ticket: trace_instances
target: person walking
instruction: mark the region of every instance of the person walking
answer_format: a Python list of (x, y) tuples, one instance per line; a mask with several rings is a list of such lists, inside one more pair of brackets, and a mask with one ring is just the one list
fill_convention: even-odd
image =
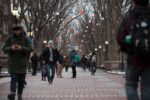
[(87, 57), (86, 59), (85, 55), (82, 55), (80, 62), (82, 67), (83, 67), (83, 70), (86, 71), (87, 65)]
[[(125, 86), (127, 98), (129, 100), (150, 100), (150, 65), (149, 61), (150, 55), (149, 51), (150, 47), (150, 38), (149, 40), (150, 34), (150, 15), (149, 0), (133, 0), (134, 6), (134, 8), (129, 11), (122, 20), (121, 24), (119, 26), (117, 36), (117, 41), (120, 47), (120, 51), (126, 53), (127, 55), (127, 59), (126, 74), (125, 76), (126, 82)], [(137, 84), (140, 82), (140, 97), (138, 94), (138, 89), (137, 89), (139, 85)]]
[(62, 73), (64, 61), (64, 58), (61, 50), (59, 53), (58, 61), (56, 62), (57, 64), (57, 68), (56, 75), (57, 73), (57, 78), (62, 78)]
[(91, 58), (91, 75), (95, 75), (96, 69), (96, 56), (95, 52), (93, 52)]
[(72, 50), (71, 54), (70, 55), (70, 60), (72, 68), (72, 78), (76, 78), (77, 72), (76, 71), (76, 67), (78, 64), (80, 59), (78, 54), (76, 50)]
[(22, 100), (23, 89), (24, 87), (25, 80), (27, 69), (28, 55), (32, 50), (32, 45), (29, 41), (29, 40), (25, 35), (21, 34), (21, 26), (18, 24), (16, 24), (12, 26), (12, 32), (13, 34), (9, 37), (8, 38), (5, 42), (2, 49), (3, 49), (4, 53), (8, 54), (8, 70), (10, 74), (11, 78), (10, 87), (10, 94), (8, 94), (8, 99), (11, 100), (15, 100), (16, 92), (17, 89), (18, 99), (18, 100)]
[(55, 65), (58, 60), (58, 55), (59, 57), (58, 53), (59, 54), (56, 48), (54, 48), (53, 43), (53, 41), (51, 40), (49, 40), (48, 45), (48, 47), (45, 47), (45, 48), (41, 54), (42, 54), (42, 58), (43, 60), (41, 61), (44, 61), (46, 65), (46, 73), (48, 80), (49, 84), (51, 85), (53, 81), (55, 73)]
[(30, 59), (31, 60), (32, 68), (32, 75), (35, 76), (36, 76), (36, 73), (38, 65), (39, 57), (38, 58), (37, 53), (33, 53), (33, 54)]
[(64, 58), (64, 63), (65, 71), (68, 72), (68, 69), (70, 65), (69, 57), (66, 55)]
[(46, 65), (44, 61), (43, 60), (41, 67), (41, 73), (42, 81), (46, 81)]

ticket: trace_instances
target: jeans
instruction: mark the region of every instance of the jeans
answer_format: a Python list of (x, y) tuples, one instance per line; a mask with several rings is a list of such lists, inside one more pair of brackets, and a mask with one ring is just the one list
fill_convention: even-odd
[[(17, 86), (18, 88), (18, 94), (22, 94), (23, 92), (24, 85), (25, 81), (25, 78), (26, 74), (11, 74), (11, 79), (10, 90), (12, 93), (16, 93), (16, 92)], [(18, 82), (18, 86), (17, 85)]]
[[(147, 67), (128, 65), (126, 69), (126, 84), (125, 89), (126, 87), (126, 92), (128, 100), (140, 100), (140, 99), (141, 98), (141, 100), (146, 100), (150, 100), (150, 66)], [(140, 89), (141, 97), (140, 97), (138, 95), (138, 91), (137, 91), (139, 79), (140, 77), (140, 83), (141, 87)]]
[(55, 69), (53, 64), (52, 63), (50, 64), (46, 64), (46, 73), (49, 83), (51, 81), (52, 82), (54, 78), (55, 73)]

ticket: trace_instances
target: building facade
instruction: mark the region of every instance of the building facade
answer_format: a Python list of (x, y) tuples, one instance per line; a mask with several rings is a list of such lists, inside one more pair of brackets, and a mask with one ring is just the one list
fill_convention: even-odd
[(10, 27), (12, 24), (11, 25), (12, 21), (13, 16), (12, 18), (11, 7), (11, 0), (0, 0), (0, 55), (2, 55), (1, 46), (2, 48), (3, 43), (7, 37), (10, 31), (11, 31)]

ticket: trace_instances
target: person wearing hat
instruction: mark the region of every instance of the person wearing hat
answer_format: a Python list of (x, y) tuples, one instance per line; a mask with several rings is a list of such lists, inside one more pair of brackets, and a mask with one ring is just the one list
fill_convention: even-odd
[(8, 99), (11, 100), (15, 100), (16, 91), (17, 89), (18, 99), (18, 100), (22, 100), (22, 96), (24, 85), (26, 73), (27, 68), (26, 64), (27, 66), (28, 57), (27, 59), (27, 54), (31, 52), (32, 51), (32, 47), (30, 42), (29, 41), (27, 37), (22, 34), (21, 33), (21, 26), (19, 25), (13, 25), (12, 28), (12, 33), (10, 37), (8, 37), (8, 38), (5, 42), (2, 49), (3, 49), (4, 53), (8, 54), (8, 70), (11, 76), (10, 91), (12, 93), (8, 94)]
[[(150, 100), (150, 67), (149, 58), (143, 60), (143, 57), (142, 60), (140, 55), (139, 57), (139, 53), (132, 52), (130, 51), (134, 49), (128, 49), (128, 46), (125, 46), (129, 44), (129, 41), (126, 41), (126, 37), (130, 35), (131, 35), (131, 31), (133, 28), (131, 24), (132, 24), (131, 21), (133, 20), (137, 20), (134, 18), (142, 18), (136, 16), (142, 16), (143, 12), (148, 12), (150, 15), (149, 11), (150, 12), (149, 4), (149, 0), (133, 0), (134, 6), (134, 8), (132, 9), (126, 14), (121, 23), (119, 26), (117, 34), (117, 41), (120, 47), (120, 51), (125, 52), (127, 55), (127, 61), (126, 72), (125, 79), (126, 81), (125, 86), (127, 98), (129, 100)], [(138, 96), (138, 91), (139, 81), (140, 83), (140, 96)], [(135, 13), (136, 17), (133, 17)], [(145, 23), (142, 24), (146, 25)], [(137, 28), (137, 23), (136, 26)], [(140, 77), (140, 82), (139, 80)], [(133, 33), (132, 34), (133, 37)], [(136, 32), (135, 34), (137, 34)], [(148, 34), (150, 34), (149, 32)], [(135, 19), (132, 19), (133, 18)]]
[(46, 65), (46, 69), (47, 77), (49, 84), (51, 85), (53, 81), (55, 73), (55, 69), (56, 63), (58, 60), (59, 54), (57, 49), (55, 47), (54, 49), (53, 41), (51, 40), (48, 41), (48, 46), (45, 48), (41, 54), (42, 54), (42, 61), (44, 61)]

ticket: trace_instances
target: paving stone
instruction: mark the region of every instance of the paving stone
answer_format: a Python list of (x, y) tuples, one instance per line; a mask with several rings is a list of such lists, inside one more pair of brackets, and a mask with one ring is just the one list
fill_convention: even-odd
[[(86, 71), (85, 73), (82, 68), (78, 68), (77, 71), (77, 78), (75, 79), (71, 79), (72, 73), (70, 68), (68, 72), (63, 71), (63, 78), (56, 78), (56, 76), (52, 85), (49, 85), (47, 81), (41, 81), (41, 75), (39, 72), (37, 76), (33, 76), (30, 74), (28, 74), (26, 79), (27, 83), (27, 85), (24, 90), (23, 96), (23, 100), (127, 100), (126, 97), (124, 87), (124, 79), (123, 77), (119, 75), (109, 74), (102, 71), (97, 71), (96, 75), (95, 76), (91, 76), (90, 72)], [(0, 79), (0, 100), (7, 100), (7, 95), (9, 92), (9, 85), (10, 79), (6, 78), (2, 78), (4, 79)]]

